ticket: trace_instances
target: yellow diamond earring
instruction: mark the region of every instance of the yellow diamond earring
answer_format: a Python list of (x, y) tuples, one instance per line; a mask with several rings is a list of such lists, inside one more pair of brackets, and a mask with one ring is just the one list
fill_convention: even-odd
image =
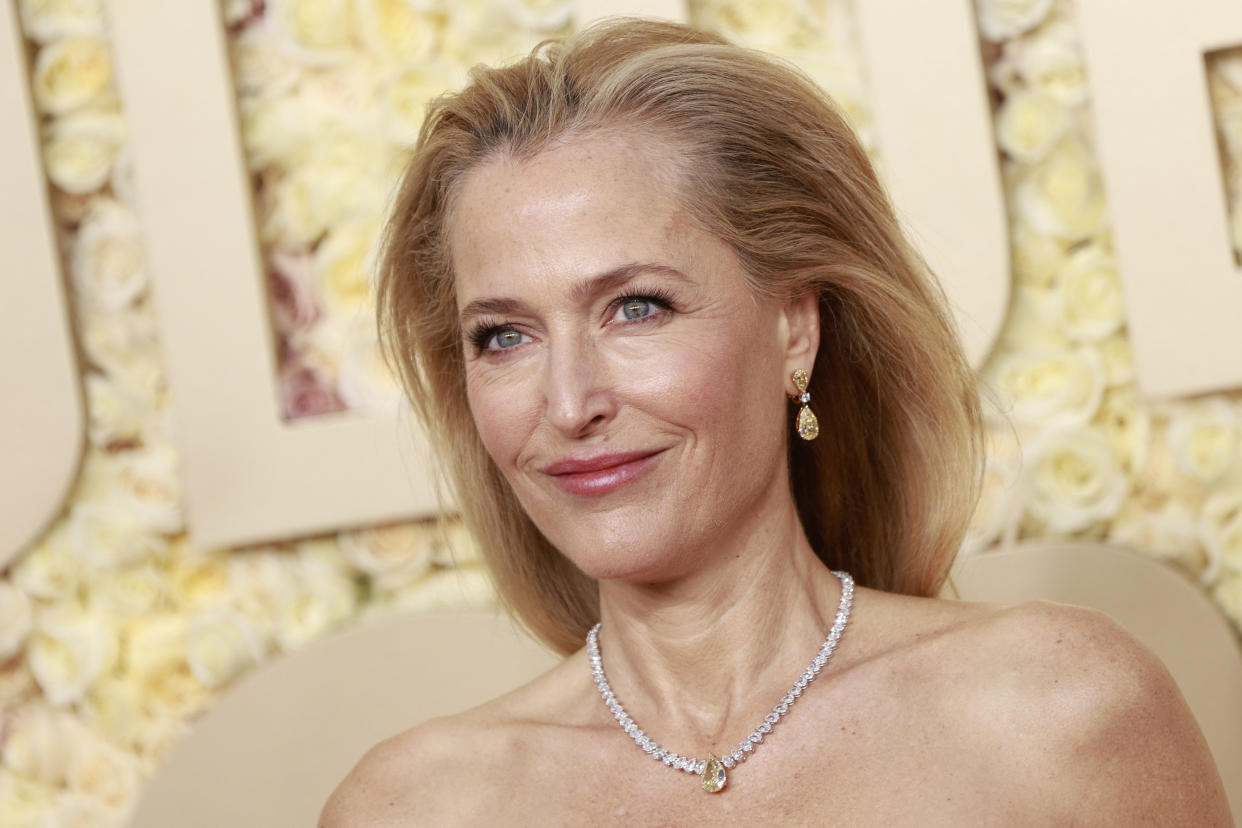
[(792, 381), (800, 393), (796, 398), (802, 405), (796, 420), (796, 426), (797, 432), (802, 439), (809, 441), (815, 439), (819, 433), (819, 425), (816, 417), (809, 407), (810, 395), (808, 391), (809, 383), (809, 376), (804, 369), (796, 369), (792, 375)]

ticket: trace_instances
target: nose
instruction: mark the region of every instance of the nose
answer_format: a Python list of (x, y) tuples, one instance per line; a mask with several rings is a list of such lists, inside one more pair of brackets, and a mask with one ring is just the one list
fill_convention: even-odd
[(544, 371), (544, 394), (546, 402), (546, 420), (568, 438), (582, 438), (598, 432), (610, 422), (616, 413), (616, 400), (605, 361), (589, 337), (569, 336), (561, 337), (548, 348)]

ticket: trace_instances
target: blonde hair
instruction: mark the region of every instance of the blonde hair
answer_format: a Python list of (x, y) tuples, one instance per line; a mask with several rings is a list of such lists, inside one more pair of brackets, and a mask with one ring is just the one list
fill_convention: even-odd
[(663, 138), (678, 154), (685, 207), (705, 228), (732, 246), (756, 292), (785, 297), (818, 294), (822, 335), (810, 386), (822, 431), (815, 442), (791, 441), (788, 452), (793, 494), (809, 542), (828, 567), (849, 570), (861, 585), (924, 597), (938, 593), (966, 529), (979, 487), (981, 419), (974, 375), (963, 356), (941, 290), (902, 232), (864, 150), (826, 95), (801, 73), (759, 53), (734, 46), (718, 37), (676, 24), (624, 20), (594, 26), (562, 42), (544, 43), (514, 66), (474, 69), (468, 87), (432, 102), (387, 227), (378, 283), (378, 323), (385, 354), (445, 461), (464, 521), (478, 539), (504, 604), (531, 632), (561, 653), (575, 651), (598, 616), (598, 586), (551, 545), (526, 514), (481, 443), (467, 401), (462, 344), (446, 230), (455, 194), (467, 172), (498, 153), (527, 159), (559, 140), (607, 131)]

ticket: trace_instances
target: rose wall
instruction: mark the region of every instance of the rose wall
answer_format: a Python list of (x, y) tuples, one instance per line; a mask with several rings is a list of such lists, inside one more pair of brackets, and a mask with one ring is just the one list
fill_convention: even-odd
[[(176, 451), (167, 416), (166, 387), (127, 149), (124, 104), (116, 93), (103, 0), (19, 0), (53, 204), (85, 367), (89, 449), (80, 478), (61, 519), (0, 577), (0, 824), (9, 825), (122, 824), (144, 782), (202, 712), (244, 672), (362, 618), (400, 610), (488, 604), (494, 599), (469, 538), (454, 523), (390, 525), (243, 549), (202, 550), (189, 543), (182, 516)], [(980, 373), (988, 386), (990, 452), (985, 491), (962, 554), (976, 554), (1026, 538), (1082, 538), (1114, 542), (1159, 556), (1194, 580), (1242, 627), (1242, 394), (1236, 392), (1152, 405), (1138, 395), (1104, 193), (1092, 141), (1089, 100), (1071, 0), (977, 0), (980, 45), (994, 104), (995, 137), (1011, 223), (1013, 301), (1002, 335)], [(572, 4), (548, 0), (222, 0), (264, 259), (279, 372), (272, 380), (288, 420), (351, 409), (392, 411), (401, 397), (376, 352), (369, 269), (387, 202), (429, 98), (464, 81), (469, 65), (515, 58), (544, 38), (572, 31)], [(704, 0), (690, 3), (691, 22), (794, 61), (828, 89), (869, 142), (866, 92), (846, 0)], [(1210, 78), (1233, 216), (1242, 183), (1242, 57), (1215, 55)], [(1242, 247), (1242, 218), (1236, 219), (1235, 247)]]

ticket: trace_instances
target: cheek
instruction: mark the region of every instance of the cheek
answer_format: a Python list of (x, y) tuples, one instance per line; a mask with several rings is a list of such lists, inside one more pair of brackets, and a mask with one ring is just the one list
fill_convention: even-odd
[(501, 375), (482, 376), (467, 371), (467, 397), (475, 424), (485, 448), (502, 469), (509, 465), (525, 443), (538, 418), (538, 412), (532, 403), (531, 394), (521, 388), (519, 384)]

